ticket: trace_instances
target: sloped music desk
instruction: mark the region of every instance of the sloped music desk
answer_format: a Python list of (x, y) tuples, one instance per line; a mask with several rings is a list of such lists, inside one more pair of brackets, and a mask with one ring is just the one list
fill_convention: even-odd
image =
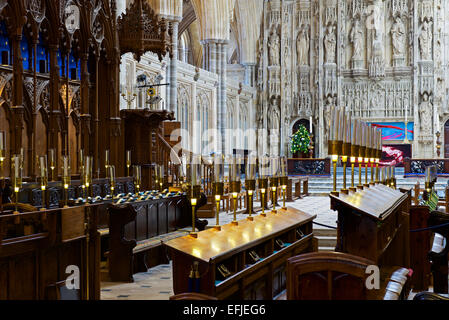
[(337, 251), (351, 254), (369, 259), (379, 266), (395, 266), (410, 267), (409, 226), (410, 194), (401, 192), (390, 188), (384, 185), (378, 184), (354, 193), (342, 194), (338, 196), (330, 195), (331, 201), (331, 209), (338, 211)]
[[(200, 284), (197, 292), (223, 299), (250, 300), (270, 299), (282, 293), (286, 286), (286, 262), (288, 258), (302, 253), (317, 251), (317, 242), (313, 235), (312, 223), (316, 216), (311, 216), (298, 210), (289, 208), (285, 210), (278, 210), (277, 215), (267, 211), (267, 217), (260, 216), (254, 216), (254, 221), (243, 220), (236, 226), (230, 224), (222, 226), (222, 230), (209, 229), (199, 233), (196, 239), (190, 236), (175, 239), (165, 243), (173, 261), (173, 285), (175, 294), (185, 293), (189, 291), (189, 275), (193, 264), (197, 261), (200, 277)], [(223, 264), (231, 274), (225, 277), (217, 270)], [(256, 261), (251, 257), (255, 251), (260, 260)]]

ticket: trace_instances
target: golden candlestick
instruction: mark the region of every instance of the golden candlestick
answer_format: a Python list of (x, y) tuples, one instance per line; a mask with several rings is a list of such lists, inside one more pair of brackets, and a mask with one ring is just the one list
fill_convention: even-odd
[(192, 213), (192, 232), (190, 234), (191, 237), (196, 238), (198, 237), (198, 233), (196, 232), (195, 221), (195, 211), (197, 203), (197, 199), (193, 198), (191, 199)]
[(221, 197), (223, 196), (224, 192), (224, 183), (222, 182), (215, 182), (214, 185), (214, 191), (216, 203), (216, 224), (214, 227), (215, 230), (220, 231), (221, 231), (221, 227), (219, 221), (220, 205)]
[(248, 207), (249, 215), (247, 219), (250, 221), (252, 221), (255, 219), (252, 216), (252, 204), (253, 190), (249, 190), (247, 191), (248, 195)]
[[(286, 203), (286, 191), (288, 183), (288, 176), (283, 176), (280, 178), (280, 182), (283, 196), (283, 205), (282, 210), (287, 210)], [(282, 174), (286, 174), (286, 172), (285, 172)]]
[(282, 210), (286, 210), (285, 211), (287, 210), (286, 203), (286, 187), (288, 186), (284, 185), (282, 186), (283, 198), (283, 205)]
[(276, 206), (276, 199), (277, 187), (271, 187), (272, 191), (272, 205), (273, 207), (271, 212), (275, 214), (277, 213)]
[(216, 225), (214, 227), (215, 230), (220, 231), (221, 231), (221, 227), (219, 222), (219, 218), (220, 206), (221, 197), (220, 195), (216, 195), (215, 197), (216, 205)]
[(333, 191), (330, 193), (337, 196), (340, 194), (337, 190), (337, 164), (339, 156), (340, 153), (341, 155), (342, 147), (342, 142), (340, 141), (329, 141), (329, 154), (331, 155), (331, 159), (333, 164)]
[(232, 224), (236, 226), (238, 225), (236, 211), (237, 213), (237, 199), (241, 189), (241, 182), (239, 181), (235, 181), (231, 182), (231, 191), (233, 199), (233, 219)]
[(374, 164), (375, 160), (374, 158), (370, 158), (371, 175), (371, 180), (370, 184), (372, 184), (373, 186), (374, 182)]
[(54, 172), (54, 171), (56, 167), (56, 160), (55, 149), (50, 149), (49, 152), (49, 158), (51, 173), (51, 181), (55, 181)]
[[(251, 180), (246, 180), (245, 183), (245, 187), (247, 191), (248, 199), (248, 206), (247, 210), (249, 215), (248, 220), (253, 221), (252, 212), (253, 214), (253, 195), (256, 188), (256, 180), (253, 180), (251, 177)], [(253, 175), (249, 175), (252, 177), (253, 177)]]
[(266, 189), (262, 188), (261, 190), (260, 188), (261, 195), (262, 207), (262, 211), (261, 216), (266, 217), (265, 208), (265, 197)]
[(272, 207), (273, 207), (271, 212), (275, 214), (277, 213), (276, 207), (277, 197), (277, 188), (279, 184), (279, 179), (276, 177), (272, 177), (270, 180), (270, 186), (272, 194)]
[(130, 175), (131, 159), (131, 151), (128, 150), (127, 153), (126, 163), (127, 169), (127, 177), (131, 176)]

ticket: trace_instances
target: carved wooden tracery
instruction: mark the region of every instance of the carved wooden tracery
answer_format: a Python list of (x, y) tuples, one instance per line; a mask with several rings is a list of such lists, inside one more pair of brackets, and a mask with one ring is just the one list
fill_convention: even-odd
[(167, 22), (164, 18), (159, 19), (153, 10), (145, 0), (136, 0), (118, 19), (118, 29), (121, 54), (129, 52), (134, 53), (137, 60), (146, 52), (150, 51), (156, 53), (161, 61), (168, 52), (172, 58), (172, 52), (170, 44), (170, 40), (173, 32), (171, 23)]

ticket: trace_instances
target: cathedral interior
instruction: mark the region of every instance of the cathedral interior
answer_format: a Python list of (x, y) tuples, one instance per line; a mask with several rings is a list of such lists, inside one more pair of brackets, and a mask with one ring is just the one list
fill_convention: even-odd
[(0, 300), (444, 300), (448, 300), (449, 243), (449, 1), (435, 0), (0, 0)]

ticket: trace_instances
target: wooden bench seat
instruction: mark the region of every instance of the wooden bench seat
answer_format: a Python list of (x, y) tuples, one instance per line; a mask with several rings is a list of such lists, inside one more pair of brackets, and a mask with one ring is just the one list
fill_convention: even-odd
[[(183, 229), (191, 225), (191, 209), (185, 195), (175, 197), (144, 201), (123, 205), (113, 205), (108, 208), (109, 218), (109, 251), (107, 255), (108, 260), (109, 280), (115, 282), (133, 282), (133, 274), (146, 271), (152, 267), (169, 262), (165, 251), (163, 247), (163, 243), (173, 239), (187, 235), (190, 230)], [(206, 198), (202, 197), (199, 205), (206, 203)], [(204, 229), (204, 224), (198, 223), (196, 227)]]

